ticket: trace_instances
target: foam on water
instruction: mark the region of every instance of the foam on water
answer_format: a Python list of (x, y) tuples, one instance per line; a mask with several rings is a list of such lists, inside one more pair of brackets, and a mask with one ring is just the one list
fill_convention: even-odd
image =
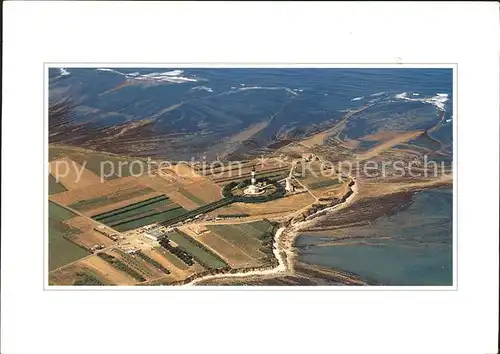
[(408, 97), (407, 93), (403, 92), (394, 96), (396, 99), (400, 99), (409, 101), (413, 101), (432, 104), (433, 105), (442, 111), (446, 111), (446, 106), (445, 104), (448, 100), (448, 94), (438, 93), (434, 96), (425, 98), (412, 98)]
[(161, 83), (162, 82), (178, 83), (191, 82), (197, 82), (198, 80), (190, 77), (182, 76), (185, 72), (182, 70), (174, 70), (163, 72), (157, 72), (146, 74), (141, 74), (138, 72), (128, 73), (124, 73), (117, 70), (106, 68), (98, 68), (95, 70), (115, 73), (123, 76), (132, 81), (140, 81)]
[(125, 74), (113, 69), (105, 68), (97, 68), (96, 71), (112, 72), (123, 76), (127, 76)]
[(204, 86), (198, 86), (191, 88), (192, 91), (196, 91), (203, 90), (209, 92), (214, 92), (212, 88)]
[(381, 92), (376, 93), (369, 95), (372, 97), (380, 96), (386, 93), (387, 92), (383, 91)]
[(357, 97), (350, 100), (352, 101), (356, 101), (361, 100), (365, 97), (363, 96), (359, 96), (361, 97)]
[(65, 76), (70, 75), (70, 72), (68, 71), (64, 68), (60, 68), (59, 71), (60, 69), (60, 74), (61, 76)]
[(239, 92), (243, 91), (252, 90), (284, 90), (289, 93), (295, 96), (298, 95), (297, 92), (294, 91), (286, 87), (271, 87), (253, 86), (249, 86), (247, 87), (243, 87), (238, 89)]
[(434, 96), (430, 98), (424, 99), (421, 101), (423, 102), (432, 104), (442, 111), (446, 111), (445, 104), (448, 100), (448, 95), (446, 94), (437, 94), (437, 96)]

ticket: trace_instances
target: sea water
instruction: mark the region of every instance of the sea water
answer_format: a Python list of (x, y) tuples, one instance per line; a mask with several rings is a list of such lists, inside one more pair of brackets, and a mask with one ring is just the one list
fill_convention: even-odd
[(317, 233), (306, 233), (299, 236), (296, 242), (300, 254), (299, 260), (303, 262), (356, 273), (362, 278), (379, 284), (390, 285), (452, 285), (452, 241), (453, 237), (452, 208), (452, 189), (441, 190), (431, 189), (417, 193), (412, 204), (406, 209), (390, 217), (380, 217), (374, 223), (350, 230), (350, 234), (368, 236), (362, 244), (358, 239), (337, 245), (331, 243), (332, 239), (327, 232)]

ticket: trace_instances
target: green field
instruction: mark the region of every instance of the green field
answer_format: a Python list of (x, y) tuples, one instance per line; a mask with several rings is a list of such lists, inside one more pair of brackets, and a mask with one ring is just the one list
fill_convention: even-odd
[(322, 181), (312, 183), (308, 184), (308, 188), (311, 189), (317, 189), (326, 187), (338, 184), (342, 183), (341, 182), (338, 178), (334, 179), (330, 179)]
[(119, 231), (124, 231), (136, 228), (158, 222), (162, 222), (183, 214), (187, 211), (173, 202), (165, 195), (160, 195), (110, 211), (95, 215), (91, 218), (112, 227)]
[(92, 277), (96, 279), (101, 283), (104, 285), (108, 284), (109, 282), (109, 281), (102, 277), (99, 273), (94, 270), (90, 268), (85, 267), (81, 270), (87, 274)]
[(49, 195), (67, 191), (67, 189), (60, 183), (56, 181), (55, 177), (54, 177), (50, 174), (49, 173), (48, 180), (49, 186), (48, 184)]
[(155, 247), (154, 249), (160, 253), (171, 263), (176, 267), (180, 269), (185, 270), (189, 268), (189, 266), (187, 265), (181, 260), (176, 256), (164, 248), (160, 246), (161, 247)]
[(183, 249), (194, 257), (197, 262), (206, 267), (211, 268), (219, 268), (226, 267), (227, 263), (225, 262), (219, 257), (212, 252), (207, 249), (201, 244), (197, 241), (185, 234), (178, 231), (174, 231), (167, 234), (168, 238), (179, 245)]
[(101, 276), (92, 270), (85, 268), (84, 271), (77, 272), (74, 280), (73, 285), (80, 285), (82, 286), (87, 285), (85, 286), (91, 285), (93, 286), (106, 285), (107, 283)]
[(258, 237), (262, 235), (267, 231), (272, 231), (272, 225), (265, 221), (260, 221), (256, 222), (228, 225), (206, 225), (207, 229), (236, 245), (244, 249), (246, 253), (256, 258), (262, 257), (262, 252), (258, 251), (261, 246), (262, 248), (262, 244)]
[(191, 193), (181, 188), (180, 187), (179, 192), (184, 196), (200, 206), (207, 204), (207, 203), (202, 200)]
[(154, 192), (154, 190), (147, 187), (143, 188), (134, 190), (120, 194), (116, 196), (101, 196), (93, 198), (83, 200), (76, 202), (68, 206), (76, 210), (81, 211), (92, 209), (127, 200)]
[(170, 271), (162, 265), (162, 264), (148, 256), (141, 251), (138, 251), (134, 253), (134, 256), (139, 257), (143, 259), (143, 261), (152, 266), (158, 270), (166, 274), (170, 274)]
[(98, 256), (110, 264), (117, 269), (129, 275), (134, 278), (138, 281), (141, 282), (146, 280), (143, 275), (136, 270), (134, 268), (127, 264), (123, 261), (113, 256), (103, 252), (101, 252), (97, 253), (97, 257)]
[(114, 226), (136, 221), (142, 219), (151, 217), (155, 217), (158, 215), (163, 214), (169, 217), (169, 215), (177, 216), (177, 211), (181, 211), (180, 209), (184, 210), (179, 205), (172, 203), (160, 208), (148, 211), (137, 213), (131, 216), (123, 218), (113, 221), (106, 223), (110, 226)]
[(267, 221), (263, 220), (254, 222), (249, 223), (241, 224), (238, 226), (246, 225), (250, 226), (254, 228), (263, 233), (267, 231), (270, 231), (273, 227), (273, 225)]
[(115, 249), (113, 250), (120, 254), (122, 262), (123, 262), (140, 273), (148, 277), (153, 277), (154, 273), (149, 269), (145, 263), (145, 261), (138, 257), (135, 257), (119, 249)]
[(103, 213), (92, 216), (95, 220), (101, 221), (99, 220), (104, 220), (126, 212), (138, 210), (144, 207), (147, 207), (153, 205), (153, 210), (155, 205), (159, 202), (166, 200), (168, 201), (168, 197), (164, 195), (151, 198), (135, 203), (116, 209)]
[(238, 224), (232, 226), (237, 228), (243, 232), (249, 235), (250, 237), (257, 238), (263, 235), (264, 233), (272, 231), (273, 227), (271, 224), (265, 221), (256, 221), (258, 222), (246, 223)]
[(71, 211), (51, 201), (49, 201), (49, 218), (51, 218), (60, 221), (64, 221), (78, 215)]
[(180, 208), (168, 210), (164, 212), (161, 212), (157, 214), (128, 221), (118, 224), (112, 224), (114, 229), (121, 232), (141, 227), (147, 225), (155, 223), (162, 222), (183, 214), (187, 211), (181, 207)]
[(49, 271), (53, 270), (75, 261), (90, 254), (82, 248), (67, 240), (61, 237), (61, 238), (49, 241)]
[(80, 232), (81, 231), (70, 227), (62, 222), (76, 216), (74, 213), (54, 203), (49, 201), (49, 243), (48, 247), (49, 259), (49, 270), (52, 270), (91, 254), (67, 239), (69, 237)]
[(103, 223), (108, 224), (112, 224), (116, 222), (123, 221), (130, 219), (136, 219), (136, 217), (140, 216), (156, 211), (166, 211), (168, 207), (173, 205), (172, 201), (167, 198), (167, 199), (158, 200), (153, 203), (132, 209), (112, 214), (106, 217), (94, 218), (96, 220)]

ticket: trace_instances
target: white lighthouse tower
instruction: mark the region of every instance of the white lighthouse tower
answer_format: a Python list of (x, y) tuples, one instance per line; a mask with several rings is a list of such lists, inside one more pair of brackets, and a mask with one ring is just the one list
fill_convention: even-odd
[(256, 173), (255, 166), (253, 166), (251, 173), (251, 185), (254, 186), (255, 186), (256, 182)]
[(256, 185), (256, 175), (255, 166), (253, 166), (251, 173), (251, 183), (244, 191), (245, 194), (248, 195), (257, 195), (261, 194), (265, 192), (265, 190), (260, 188)]

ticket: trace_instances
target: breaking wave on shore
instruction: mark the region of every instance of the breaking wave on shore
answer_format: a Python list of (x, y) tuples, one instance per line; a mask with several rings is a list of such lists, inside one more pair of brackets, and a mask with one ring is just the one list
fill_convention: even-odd
[[(438, 109), (442, 111), (446, 111), (446, 103), (449, 99), (448, 94), (446, 93), (438, 93), (434, 96), (426, 98), (409, 98), (407, 92), (403, 92), (395, 95), (394, 98), (401, 100), (421, 102), (431, 104), (438, 108)], [(420, 94), (416, 93), (413, 93), (414, 96), (418, 96)]]
[(183, 70), (173, 70), (162, 72), (155, 72), (147, 74), (140, 74), (139, 72), (127, 73), (121, 72), (117, 70), (108, 68), (97, 68), (96, 71), (101, 71), (114, 73), (123, 76), (130, 81), (146, 82), (161, 83), (166, 82), (173, 83), (198, 82), (198, 79), (193, 77), (183, 76), (184, 72)]

